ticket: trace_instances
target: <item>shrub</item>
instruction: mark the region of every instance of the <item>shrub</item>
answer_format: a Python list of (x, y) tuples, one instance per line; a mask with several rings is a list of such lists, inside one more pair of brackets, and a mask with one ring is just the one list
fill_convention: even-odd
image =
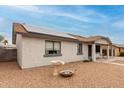
[(122, 52), (121, 51), (120, 56), (124, 57), (124, 52)]
[(83, 60), (83, 62), (91, 62), (88, 60)]
[(4, 38), (1, 34), (0, 36), (0, 43), (3, 39), (4, 41)]

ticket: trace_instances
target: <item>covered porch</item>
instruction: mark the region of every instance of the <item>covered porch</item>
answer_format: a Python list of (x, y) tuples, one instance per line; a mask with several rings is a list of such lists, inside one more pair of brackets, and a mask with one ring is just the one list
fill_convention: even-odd
[(114, 56), (114, 51), (113, 46), (108, 44), (109, 45), (97, 44), (99, 43), (94, 43), (90, 45), (88, 45), (88, 59), (94, 61), (94, 62), (98, 59), (109, 59), (109, 58)]
[(114, 56), (114, 47), (112, 45), (111, 41), (107, 38), (102, 38), (95, 40), (95, 41), (90, 43), (89, 45), (88, 43), (88, 59), (94, 61), (92, 62), (96, 62), (97, 59), (109, 59), (109, 58)]
[(83, 43), (87, 45), (87, 49), (85, 50), (87, 53), (87, 57), (88, 55), (87, 59), (89, 60), (93, 60), (92, 61), (96, 62), (96, 59), (104, 59), (102, 58), (107, 59), (108, 59), (113, 56), (114, 56), (114, 52), (115, 52), (114, 46), (113, 46), (111, 41), (108, 37), (100, 36), (94, 36), (84, 37), (76, 35), (71, 35), (73, 36), (78, 40)]

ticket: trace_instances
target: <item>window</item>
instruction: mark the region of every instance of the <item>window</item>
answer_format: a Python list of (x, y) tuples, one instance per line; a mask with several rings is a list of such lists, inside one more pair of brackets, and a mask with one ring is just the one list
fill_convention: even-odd
[(96, 53), (99, 53), (100, 51), (100, 45), (96, 45)]
[(109, 49), (109, 56), (112, 56), (112, 49)]
[(82, 43), (78, 43), (77, 48), (77, 53), (78, 55), (82, 54)]
[(102, 55), (105, 56), (107, 55), (107, 50), (105, 49), (102, 50)]
[(57, 41), (46, 41), (45, 50), (45, 56), (48, 55), (48, 56), (52, 55), (56, 55), (54, 56), (59, 55), (61, 54), (61, 43)]

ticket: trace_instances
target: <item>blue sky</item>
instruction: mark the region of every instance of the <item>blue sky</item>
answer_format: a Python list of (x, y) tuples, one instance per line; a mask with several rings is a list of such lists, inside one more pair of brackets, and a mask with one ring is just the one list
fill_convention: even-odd
[(4, 36), (11, 42), (12, 34), (12, 23), (15, 22), (24, 23), (37, 26), (46, 27), (57, 30), (58, 31), (70, 33), (80, 35), (86, 36), (101, 35), (108, 37), (112, 40), (113, 43), (123, 43), (124, 45), (124, 6), (93, 6), (95, 5), (89, 6), (84, 5), (80, 6), (77, 5), (71, 6), (60, 5), (56, 6), (42, 6), (34, 6), (36, 5), (28, 6), (2, 6), (1, 4), (0, 9), (0, 34), (2, 34)]

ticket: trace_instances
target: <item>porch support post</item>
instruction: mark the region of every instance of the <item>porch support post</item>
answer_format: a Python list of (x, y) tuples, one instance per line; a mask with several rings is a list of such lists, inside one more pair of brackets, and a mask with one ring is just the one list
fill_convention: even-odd
[(92, 61), (95, 62), (96, 60), (96, 45), (94, 44), (92, 44)]
[(107, 47), (107, 57), (109, 60), (109, 44)]
[(111, 46), (111, 55), (113, 58), (113, 46)]
[(100, 44), (100, 56), (102, 59), (103, 54), (102, 56), (102, 46)]

